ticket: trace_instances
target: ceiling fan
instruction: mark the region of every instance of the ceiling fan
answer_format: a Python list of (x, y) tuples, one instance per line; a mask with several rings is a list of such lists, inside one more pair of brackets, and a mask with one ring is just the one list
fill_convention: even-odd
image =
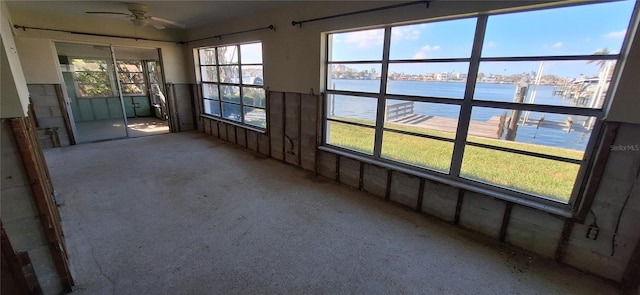
[(135, 26), (140, 27), (144, 27), (150, 24), (156, 28), (161, 30), (166, 28), (165, 24), (166, 25), (172, 26), (185, 29), (186, 25), (173, 21), (153, 16), (147, 16), (148, 6), (144, 4), (136, 3), (127, 3), (127, 8), (131, 13), (116, 12), (102, 11), (87, 11), (86, 14), (95, 14), (116, 15), (125, 16), (129, 18)]

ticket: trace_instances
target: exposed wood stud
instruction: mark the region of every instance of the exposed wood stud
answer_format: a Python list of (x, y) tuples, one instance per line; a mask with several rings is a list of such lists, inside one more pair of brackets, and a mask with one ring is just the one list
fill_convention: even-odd
[(562, 233), (555, 252), (554, 259), (557, 262), (562, 262), (564, 259), (566, 247), (568, 243), (570, 237), (575, 223), (575, 220), (571, 218), (566, 218), (565, 221)]
[(513, 202), (506, 202), (505, 210), (504, 211), (503, 218), (499, 235), (499, 238), (500, 242), (505, 242), (507, 233), (507, 230), (510, 222), (510, 218), (513, 206)]
[(340, 182), (340, 161), (341, 157), (339, 155), (335, 154), (335, 180), (336, 182)]
[(234, 125), (233, 127), (234, 133), (234, 142), (237, 146), (238, 144), (238, 137), (237, 133), (238, 131), (237, 126)]
[(461, 188), (460, 188), (458, 192), (458, 196), (455, 213), (453, 224), (456, 225), (458, 225), (459, 224), (462, 207), (465, 193), (465, 190)]
[(420, 178), (419, 189), (418, 191), (417, 202), (415, 210), (419, 212), (422, 208), (424, 195), (425, 181), (425, 179), (424, 178)]
[[(3, 271), (9, 271), (14, 279), (16, 289), (11, 291), (26, 291), (26, 294), (42, 294), (42, 291), (37, 280), (30, 280), (25, 274), (23, 270), (24, 266), (23, 262), (24, 258), (20, 259), (14, 250), (0, 221), (1, 235), (1, 243), (0, 248), (2, 257), (2, 265)], [(3, 290), (5, 289), (3, 285)]]
[(71, 288), (74, 284), (68, 264), (68, 259), (64, 243), (62, 227), (60, 223), (60, 217), (57, 208), (53, 202), (51, 197), (53, 190), (51, 185), (49, 173), (35, 129), (33, 122), (30, 117), (11, 119), (10, 123), (28, 176), (30, 180), (35, 202), (39, 213), (41, 223), (46, 236), (55, 266), (61, 280), (61, 284), (65, 292), (70, 292)]
[(358, 188), (359, 190), (363, 190), (364, 186), (364, 162), (360, 162), (359, 175), (359, 183)]
[(386, 187), (385, 200), (390, 200), (391, 190), (392, 178), (392, 174), (393, 170), (389, 169), (387, 169), (387, 178)]
[(54, 84), (62, 116), (65, 124), (65, 128), (71, 145), (75, 145), (76, 144), (76, 140), (72, 130), (71, 120), (70, 120), (67, 106), (66, 102), (64, 98), (64, 95), (62, 87), (60, 84)]

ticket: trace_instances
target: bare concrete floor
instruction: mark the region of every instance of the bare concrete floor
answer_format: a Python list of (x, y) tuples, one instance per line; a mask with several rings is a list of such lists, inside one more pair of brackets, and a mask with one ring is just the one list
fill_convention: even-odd
[(530, 255), (453, 226), (375, 198), (369, 195), (199, 133), (190, 132), (104, 142), (47, 150), (46, 155), (56, 189), (64, 203), (60, 208), (72, 269), (77, 285), (74, 294), (455, 294), (618, 294), (618, 290), (604, 280), (540, 257)]
[[(118, 138), (123, 138), (127, 136), (123, 119), (110, 119), (108, 120), (103, 120), (80, 122), (76, 122), (76, 126), (79, 142), (85, 143)], [(127, 120), (129, 132), (129, 137), (138, 137), (168, 133), (169, 131), (168, 122), (152, 117), (139, 117), (135, 118), (128, 118)]]

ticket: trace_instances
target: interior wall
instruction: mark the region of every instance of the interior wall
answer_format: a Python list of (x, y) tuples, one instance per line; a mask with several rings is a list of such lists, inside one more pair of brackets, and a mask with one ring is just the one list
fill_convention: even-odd
[(6, 4), (3, 0), (0, 4), (0, 12), (2, 16), (2, 24), (0, 24), (0, 41), (1, 45), (0, 60), (1, 79), (0, 100), (2, 107), (0, 110), (0, 117), (4, 118), (19, 117), (25, 117), (29, 106), (28, 91), (26, 87), (25, 78), (21, 65), (17, 47), (12, 33), (10, 28), (10, 16), (7, 11)]
[[(610, 155), (592, 208), (600, 230), (597, 240), (587, 239), (586, 234), (594, 218), (590, 215), (582, 225), (574, 220), (425, 179), (330, 151), (317, 151), (316, 168), (319, 174), (374, 195), (415, 209), (534, 252), (616, 281), (621, 280), (640, 235), (633, 220), (639, 219), (640, 189), (633, 185), (638, 182), (634, 173), (635, 163), (640, 161), (640, 154), (635, 150), (626, 148)], [(263, 45), (264, 83), (272, 93), (284, 93), (284, 97), (302, 97), (309, 92), (322, 90), (322, 32), (432, 18), (443, 16), (497, 10), (512, 6), (523, 6), (534, 2), (480, 1), (475, 2), (441, 1), (431, 3), (431, 8), (416, 6), (304, 24), (300, 28), (291, 26), (291, 20), (301, 20), (388, 5), (390, 2), (307, 2), (294, 4), (269, 11), (191, 30), (188, 38), (193, 39), (273, 25), (277, 28), (276, 32), (266, 30), (189, 43), (190, 49), (201, 47), (261, 40)], [(637, 50), (628, 56), (619, 87), (614, 98), (611, 112), (606, 120), (625, 122), (621, 125), (614, 146), (637, 147), (640, 136), (640, 104), (629, 101), (637, 98), (638, 91), (635, 72), (640, 55)], [(297, 130), (296, 121), (284, 119), (289, 117), (288, 107), (280, 108), (278, 94), (270, 98), (269, 105), (276, 104), (276, 108), (268, 108), (269, 132), (264, 139), (269, 141), (268, 156), (294, 164), (286, 151), (287, 143), (278, 139), (281, 130)], [(253, 133), (230, 124), (200, 117), (198, 125), (203, 132), (257, 150), (236, 139), (239, 132)], [(189, 63), (192, 82), (198, 83), (192, 58)], [(615, 252), (612, 256), (612, 241), (615, 235)], [(311, 127), (304, 127), (301, 132), (311, 132)], [(640, 40), (635, 38), (634, 49)], [(248, 143), (254, 142), (252, 134)]]

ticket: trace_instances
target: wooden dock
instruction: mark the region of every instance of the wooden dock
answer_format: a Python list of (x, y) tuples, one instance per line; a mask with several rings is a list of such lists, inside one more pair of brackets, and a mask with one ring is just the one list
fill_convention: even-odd
[[(413, 114), (407, 116), (389, 121), (390, 123), (410, 126), (445, 132), (456, 133), (458, 123), (458, 119), (442, 117)], [(469, 128), (469, 135), (473, 136), (497, 139), (501, 138), (502, 132), (500, 126), (501, 116), (494, 116), (485, 122), (481, 121), (471, 121)]]

